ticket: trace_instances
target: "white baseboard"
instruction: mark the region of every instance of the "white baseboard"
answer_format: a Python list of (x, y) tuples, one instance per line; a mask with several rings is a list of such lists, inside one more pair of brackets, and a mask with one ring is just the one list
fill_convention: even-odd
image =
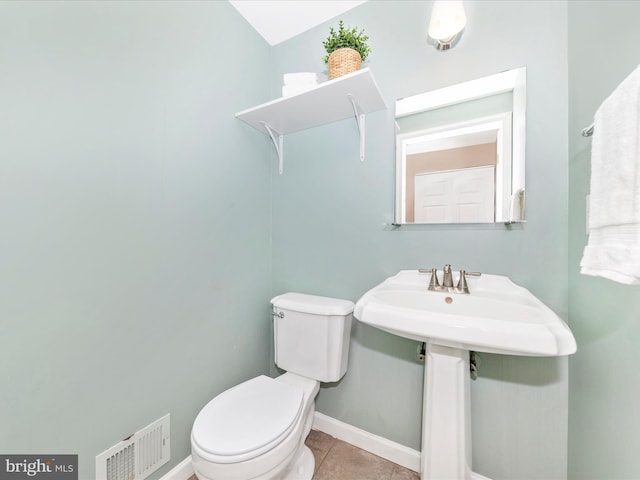
[(160, 480), (188, 480), (194, 473), (192, 465), (191, 457), (190, 455), (182, 461), (166, 474)]
[(414, 471), (420, 471), (420, 452), (366, 431), (340, 421), (316, 411), (314, 415), (314, 420), (312, 428), (321, 431), (369, 452)]
[[(315, 412), (312, 428), (328, 434), (385, 459), (415, 471), (420, 471), (420, 452), (353, 426), (318, 412)], [(188, 480), (194, 473), (191, 461), (191, 456), (188, 456), (160, 479), (163, 480)]]

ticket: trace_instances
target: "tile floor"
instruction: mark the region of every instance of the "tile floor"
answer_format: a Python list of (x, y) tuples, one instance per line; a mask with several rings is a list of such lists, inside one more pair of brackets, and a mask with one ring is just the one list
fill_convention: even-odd
[(313, 480), (419, 480), (419, 474), (387, 460), (319, 431), (312, 430), (305, 442), (313, 452), (316, 462)]
[[(312, 430), (305, 443), (313, 452), (315, 459), (315, 473), (312, 480), (419, 480), (418, 473), (383, 459), (377, 456), (331, 436), (320, 431)], [(188, 480), (197, 480), (194, 475)]]

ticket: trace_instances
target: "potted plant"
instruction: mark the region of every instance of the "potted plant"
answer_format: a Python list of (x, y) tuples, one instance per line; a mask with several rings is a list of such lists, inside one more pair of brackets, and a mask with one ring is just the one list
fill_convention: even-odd
[(364, 28), (359, 31), (356, 27), (350, 28), (345, 28), (342, 20), (340, 20), (338, 30), (330, 26), (330, 33), (327, 39), (323, 42), (327, 55), (323, 57), (324, 62), (328, 65), (330, 80), (349, 73), (359, 70), (362, 62), (367, 58), (370, 52), (370, 48), (366, 42), (369, 37), (364, 34)]

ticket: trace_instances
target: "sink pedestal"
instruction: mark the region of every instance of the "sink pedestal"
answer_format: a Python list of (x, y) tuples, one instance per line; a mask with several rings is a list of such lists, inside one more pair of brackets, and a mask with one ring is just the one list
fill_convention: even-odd
[(428, 343), (425, 369), (424, 388), (422, 444), (421, 467), (421, 480), (490, 480), (471, 471), (471, 440), (469, 351)]

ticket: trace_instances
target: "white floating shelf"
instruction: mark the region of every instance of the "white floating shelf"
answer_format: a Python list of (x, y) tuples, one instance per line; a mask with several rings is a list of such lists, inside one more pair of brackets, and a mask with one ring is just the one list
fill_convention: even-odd
[(236, 113), (236, 117), (256, 129), (270, 136), (278, 153), (281, 173), (283, 161), (283, 135), (354, 117), (357, 122), (360, 134), (360, 158), (364, 161), (365, 114), (387, 108), (382, 95), (369, 69), (365, 68), (353, 73), (322, 83), (311, 89), (289, 97), (283, 97), (241, 112)]

